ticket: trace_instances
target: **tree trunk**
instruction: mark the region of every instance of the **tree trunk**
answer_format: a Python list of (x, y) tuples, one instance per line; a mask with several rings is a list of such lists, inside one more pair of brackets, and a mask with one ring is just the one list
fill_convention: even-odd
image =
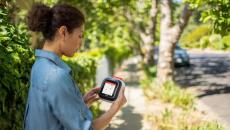
[(145, 28), (141, 28), (139, 24), (135, 21), (132, 15), (129, 11), (125, 9), (125, 17), (128, 21), (134, 25), (133, 31), (139, 35), (141, 39), (141, 40), (138, 44), (138, 51), (142, 58), (142, 62), (144, 67), (146, 68), (151, 67), (154, 65), (154, 48), (155, 36), (157, 19), (157, 15), (158, 11), (157, 6), (158, 0), (152, 0), (150, 14), (150, 21), (147, 27)]
[[(174, 63), (173, 58), (174, 51), (173, 53), (174, 48), (173, 50), (173, 45), (169, 39), (168, 39), (166, 35), (162, 35), (161, 38), (159, 49), (158, 65), (157, 68), (157, 78), (160, 83), (162, 83), (168, 80), (174, 80), (173, 77), (174, 65), (173, 67)], [(170, 35), (169, 31), (167, 34)]]
[(157, 6), (158, 0), (152, 0), (150, 14), (151, 19), (148, 27), (146, 30), (146, 33), (140, 33), (140, 35), (144, 44), (143, 49), (143, 57), (144, 55), (143, 59), (144, 63), (146, 66), (146, 67), (150, 67), (154, 66), (154, 50), (155, 34), (156, 30), (157, 16)]
[(161, 5), (161, 11), (162, 15), (161, 20), (161, 30), (160, 37), (159, 56), (157, 70), (157, 80), (160, 85), (167, 81), (168, 80), (174, 80), (174, 63), (173, 58), (175, 46), (179, 39), (181, 35), (183, 30), (187, 24), (190, 16), (191, 14), (191, 10), (189, 10), (189, 8), (187, 4), (185, 6), (182, 14), (176, 25), (172, 26), (172, 10), (171, 5), (172, 7), (172, 1), (170, 0), (162, 0)]

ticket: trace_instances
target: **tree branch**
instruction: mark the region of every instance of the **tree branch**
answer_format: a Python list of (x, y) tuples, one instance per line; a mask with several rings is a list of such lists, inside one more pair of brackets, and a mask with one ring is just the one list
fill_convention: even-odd
[(154, 42), (155, 42), (155, 35), (156, 31), (157, 17), (158, 9), (157, 8), (158, 0), (152, 0), (151, 8), (150, 13), (150, 17), (151, 19), (148, 30), (146, 31), (147, 33), (147, 35), (151, 36), (151, 41)]
[(178, 22), (177, 23), (172, 29), (173, 32), (176, 36), (174, 40), (174, 41), (178, 41), (180, 37), (180, 36), (182, 33), (187, 24), (192, 13), (192, 11), (193, 10), (189, 9), (189, 5), (187, 2), (184, 7), (181, 15)]
[(163, 23), (165, 24), (160, 27), (167, 28), (171, 27), (172, 23), (172, 9), (171, 4), (172, 6), (172, 0), (161, 0), (161, 11), (162, 15), (161, 18), (162, 16), (161, 20), (162, 18), (162, 23)]
[(189, 5), (190, 4), (186, 3), (183, 10), (183, 13), (182, 13), (180, 18), (177, 24), (175, 25), (182, 29), (184, 29), (184, 28), (187, 24), (192, 13), (192, 11), (193, 10), (189, 9)]
[(138, 32), (145, 33), (145, 30), (141, 29), (141, 27), (140, 26), (136, 26), (137, 24), (134, 20), (133, 16), (132, 15), (129, 10), (124, 9), (126, 10), (124, 12), (126, 13), (124, 15), (127, 21), (129, 21), (133, 26), (134, 24), (133, 28), (134, 26), (134, 29), (138, 31)]

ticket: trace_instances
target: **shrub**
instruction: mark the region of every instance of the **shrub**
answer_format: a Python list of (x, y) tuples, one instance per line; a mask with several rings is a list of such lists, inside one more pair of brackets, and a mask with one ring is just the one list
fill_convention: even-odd
[(201, 38), (199, 42), (199, 48), (202, 48), (203, 49), (208, 47), (209, 45), (209, 36), (205, 36)]
[(29, 82), (28, 84), (29, 79), (30, 69), (34, 60), (32, 50), (29, 48), (28, 39), (26, 32), (22, 25), (16, 26), (12, 23), (10, 23), (9, 12), (6, 6), (0, 8), (0, 12), (0, 57), (0, 75), (1, 79), (0, 86), (0, 107), (1, 105), (0, 112), (0, 129), (8, 129), (17, 130), (22, 129), (23, 119), (23, 115), (25, 107), (26, 99), (28, 90)]
[(66, 58), (64, 59), (69, 66), (70, 66), (72, 70), (73, 78), (76, 82), (82, 93), (84, 93), (90, 89), (91, 88), (95, 86), (95, 82), (96, 68), (96, 62), (94, 58), (84, 53), (83, 54), (79, 53), (80, 54), (76, 54), (73, 58)]
[(224, 49), (224, 47), (221, 41), (222, 38), (220, 34), (213, 34), (209, 36), (209, 40), (210, 46), (211, 48), (216, 50), (220, 50)]
[(224, 48), (224, 50), (230, 50), (230, 34), (228, 35), (223, 37), (222, 41)]
[(186, 35), (181, 37), (180, 43), (183, 47), (190, 48), (202, 48), (200, 49), (210, 48), (216, 50), (230, 50), (230, 44), (229, 42), (230, 38), (230, 34), (222, 37), (220, 34), (209, 34), (210, 29), (207, 25), (203, 25), (196, 28), (196, 29), (191, 32), (186, 34)]
[(202, 25), (200, 26), (199, 26), (195, 29), (186, 35), (181, 38), (180, 43), (183, 47), (190, 48), (198, 48), (199, 46), (198, 42), (199, 42), (201, 38), (207, 35), (208, 35), (211, 30), (208, 25)]
[(200, 48), (204, 49), (205, 48), (210, 48), (216, 50), (228, 50), (230, 49), (230, 45), (229, 43), (230, 37), (229, 35), (225, 36), (222, 38), (220, 34), (213, 34), (209, 36), (205, 36), (199, 41), (200, 47)]

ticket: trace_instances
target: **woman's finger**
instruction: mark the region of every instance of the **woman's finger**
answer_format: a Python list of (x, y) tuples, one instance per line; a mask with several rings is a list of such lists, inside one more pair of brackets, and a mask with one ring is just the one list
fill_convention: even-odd
[(92, 92), (97, 93), (99, 92), (101, 88), (100, 87), (96, 87), (92, 89)]
[(98, 100), (99, 100), (99, 96), (95, 96), (95, 97), (90, 99), (89, 101), (88, 99), (87, 106), (89, 106), (94, 102)]
[(97, 94), (93, 94), (93, 95), (88, 96), (87, 101), (88, 103), (88, 101), (97, 97), (99, 96)]

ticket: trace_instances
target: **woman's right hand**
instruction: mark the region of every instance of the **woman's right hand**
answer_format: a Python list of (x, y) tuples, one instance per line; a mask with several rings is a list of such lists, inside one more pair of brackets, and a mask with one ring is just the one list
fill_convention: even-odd
[(125, 87), (121, 87), (119, 94), (117, 98), (113, 103), (111, 106), (111, 108), (116, 108), (118, 111), (127, 101), (127, 100), (124, 93), (125, 91)]
[(109, 110), (99, 117), (94, 120), (93, 123), (93, 128), (96, 130), (104, 130), (108, 125), (112, 118), (127, 101), (124, 93), (125, 89), (125, 87), (121, 87), (119, 94), (116, 100), (116, 101), (113, 102)]

